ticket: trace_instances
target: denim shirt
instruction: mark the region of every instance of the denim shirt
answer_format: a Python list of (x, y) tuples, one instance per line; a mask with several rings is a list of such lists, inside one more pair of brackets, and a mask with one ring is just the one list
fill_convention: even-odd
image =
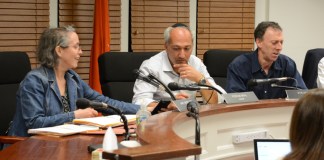
[(271, 78), (290, 77), (296, 79), (294, 80), (290, 79), (286, 81), (277, 84), (284, 86), (297, 87), (301, 89), (307, 89), (305, 84), (297, 69), (295, 62), (287, 56), (280, 54), (278, 58), (272, 65), (269, 70), (267, 75), (259, 63), (258, 58), (258, 50), (256, 50), (252, 53), (248, 53), (237, 57), (229, 64), (227, 71), (227, 83), (226, 90), (228, 93), (241, 92), (253, 91), (259, 99), (267, 99), (282, 98), (286, 98), (285, 88), (273, 88), (270, 84), (258, 85), (250, 88), (247, 84), (250, 79), (262, 79)]
[[(135, 114), (140, 106), (129, 103), (118, 101), (102, 95), (95, 91), (79, 77), (77, 73), (72, 70), (68, 70), (65, 75), (70, 107), (70, 112), (64, 113), (60, 94), (53, 69), (42, 66), (29, 72), (21, 83), (16, 95), (16, 111), (12, 125), (9, 131), (9, 135), (16, 136), (29, 136), (26, 130), (33, 128), (49, 127), (53, 126), (60, 125), (66, 122), (71, 122), (75, 117), (73, 111), (77, 110), (76, 101), (79, 98), (85, 98), (94, 101), (104, 102), (113, 107), (118, 108), (125, 114)], [(117, 114), (112, 110), (108, 108), (107, 113), (110, 114)]]

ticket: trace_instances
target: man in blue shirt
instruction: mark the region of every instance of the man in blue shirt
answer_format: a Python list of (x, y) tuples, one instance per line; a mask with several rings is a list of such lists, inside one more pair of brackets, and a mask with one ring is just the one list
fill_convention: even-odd
[(253, 53), (249, 53), (241, 55), (234, 59), (228, 67), (227, 76), (227, 83), (226, 90), (228, 93), (253, 91), (259, 99), (286, 98), (285, 87), (274, 87), (269, 83), (259, 84), (247, 83), (252, 79), (263, 79), (272, 78), (291, 77), (287, 81), (277, 82), (277, 85), (281, 86), (292, 87), (296, 87), (302, 89), (307, 89), (307, 88), (302, 78), (297, 70), (295, 62), (290, 58), (284, 55), (280, 54), (283, 44), (283, 39), (284, 41), (282, 30), (278, 23), (269, 21), (265, 21), (258, 24), (254, 32), (254, 36), (257, 48)]

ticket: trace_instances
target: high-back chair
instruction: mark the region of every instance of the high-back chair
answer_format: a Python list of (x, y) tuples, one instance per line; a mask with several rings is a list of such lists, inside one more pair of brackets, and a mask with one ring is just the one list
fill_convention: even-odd
[(308, 89), (310, 89), (317, 88), (317, 82), (316, 82), (318, 74), (318, 66), (319, 62), (324, 56), (324, 48), (319, 48), (315, 49), (312, 49), (308, 50), (305, 56), (302, 73), (302, 77)]
[(6, 136), (7, 131), (13, 118), (16, 108), (16, 93), (20, 83), (26, 75), (31, 69), (30, 61), (28, 55), (24, 52), (0, 52), (0, 76), (1, 74), (0, 83), (0, 100), (1, 104), (0, 106), (1, 110), (0, 117), (0, 143), (15, 143), (15, 137)]
[(214, 78), (215, 82), (223, 88), (227, 88), (226, 87), (227, 69), (229, 64), (231, 63), (233, 59), (242, 54), (252, 52), (250, 51), (244, 51), (230, 50), (212, 49), (214, 50), (209, 50), (205, 52), (203, 58), (203, 62), (207, 68), (208, 73), (209, 71), (210, 76)]
[(99, 64), (100, 82), (103, 95), (104, 95), (117, 100), (121, 100), (127, 102), (132, 102), (133, 93), (133, 88), (136, 78), (133, 72), (134, 69), (139, 69), (139, 68), (143, 61), (149, 58), (158, 52), (107, 52), (101, 55), (100, 55), (98, 60)]

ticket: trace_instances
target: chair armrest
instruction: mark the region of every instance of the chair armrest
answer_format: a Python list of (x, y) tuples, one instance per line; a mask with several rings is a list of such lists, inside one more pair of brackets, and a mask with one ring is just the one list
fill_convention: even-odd
[(20, 141), (25, 140), (29, 137), (23, 137), (9, 136), (0, 136), (0, 143), (7, 144), (13, 144)]

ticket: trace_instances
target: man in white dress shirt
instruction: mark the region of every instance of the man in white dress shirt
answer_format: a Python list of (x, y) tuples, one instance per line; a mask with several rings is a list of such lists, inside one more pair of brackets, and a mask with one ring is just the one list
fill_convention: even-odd
[[(146, 74), (150, 73), (155, 76), (166, 85), (172, 82), (175, 82), (179, 84), (190, 84), (197, 83), (214, 86), (215, 88), (217, 85), (207, 71), (205, 66), (199, 58), (191, 54), (193, 49), (193, 37), (189, 28), (183, 24), (176, 24), (167, 28), (164, 33), (165, 46), (165, 50), (143, 62), (139, 70), (143, 71)], [(160, 100), (164, 98), (170, 98), (170, 95), (166, 91), (161, 91), (152, 85), (140, 80), (136, 80), (133, 91), (134, 91), (133, 103), (140, 105), (145, 105), (149, 111), (152, 111), (157, 105)], [(201, 94), (205, 101), (209, 103), (218, 103), (218, 93), (211, 90), (201, 90)], [(172, 91), (177, 100), (178, 99), (192, 98), (196, 96), (196, 91)], [(171, 110), (175, 109), (175, 104), (170, 103), (166, 110)]]

